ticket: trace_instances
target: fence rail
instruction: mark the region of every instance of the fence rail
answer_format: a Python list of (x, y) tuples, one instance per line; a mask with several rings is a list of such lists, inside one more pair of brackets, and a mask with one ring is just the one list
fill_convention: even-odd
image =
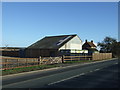
[(48, 57), (40, 58), (42, 57), (38, 58), (17, 58), (3, 57), (4, 58), (0, 58), (0, 61), (3, 61), (1, 62), (0, 63), (0, 67), (1, 65), (0, 69), (4, 70), (9, 69), (18, 68), (25, 67), (36, 66), (45, 64), (49, 64), (62, 63), (62, 57)]
[(112, 58), (112, 54), (110, 53), (94, 53), (94, 54), (90, 56), (86, 55), (88, 56), (69, 56), (55, 57), (46, 57), (32, 58), (20, 58), (6, 57), (0, 57), (0, 69), (4, 70), (9, 69), (17, 68), (26, 67), (41, 65), (48, 64), (62, 63), (68, 61), (73, 61), (88, 60), (98, 60)]
[(92, 60), (92, 56), (64, 56), (64, 61), (73, 61), (86, 60)]

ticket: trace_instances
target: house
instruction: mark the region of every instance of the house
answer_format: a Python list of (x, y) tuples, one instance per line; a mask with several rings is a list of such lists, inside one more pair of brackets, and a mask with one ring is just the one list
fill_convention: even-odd
[(74, 35), (67, 35), (51, 36), (47, 36), (40, 40), (34, 43), (25, 49), (25, 53), (26, 57), (40, 57), (38, 56), (46, 57), (53, 56), (51, 57), (64, 55), (66, 54), (67, 55), (71, 53), (72, 52), (79, 52), (79, 54), (82, 49), (82, 41), (78, 36), (77, 34), (72, 34)]
[(88, 50), (88, 54), (90, 54), (98, 52), (97, 48), (96, 50), (97, 47), (94, 43), (92, 39), (91, 42), (88, 42), (87, 39), (83, 45), (82, 46), (83, 51), (84, 50)]

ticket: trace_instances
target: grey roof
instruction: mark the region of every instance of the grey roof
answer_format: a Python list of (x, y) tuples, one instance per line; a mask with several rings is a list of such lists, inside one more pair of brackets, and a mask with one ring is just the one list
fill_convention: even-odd
[(67, 35), (53, 36), (47, 36), (40, 40), (34, 43), (27, 48), (29, 49), (58, 49), (70, 40), (74, 37), (78, 35), (75, 34), (73, 35)]

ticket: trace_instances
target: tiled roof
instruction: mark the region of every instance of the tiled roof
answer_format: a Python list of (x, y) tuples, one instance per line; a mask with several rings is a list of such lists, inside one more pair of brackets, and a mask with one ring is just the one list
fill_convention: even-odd
[(74, 37), (78, 35), (75, 34), (73, 35), (67, 35), (53, 36), (49, 36), (45, 37), (42, 39), (34, 43), (27, 48), (31, 49), (36, 49), (34, 48), (39, 49), (57, 49), (64, 45), (66, 43)]
[(94, 41), (88, 42), (87, 41), (82, 45), (82, 49), (87, 49), (96, 48), (96, 45), (92, 42)]
[(92, 47), (96, 47), (96, 45), (92, 42), (86, 42)]

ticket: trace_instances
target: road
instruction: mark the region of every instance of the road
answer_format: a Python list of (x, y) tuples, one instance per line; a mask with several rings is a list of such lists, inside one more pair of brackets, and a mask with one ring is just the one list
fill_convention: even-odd
[(53, 69), (41, 71), (37, 71), (28, 73), (15, 75), (5, 76), (3, 78), (3, 90), (5, 90), (8, 88), (20, 88), (23, 90), (27, 88), (32, 88), (29, 90), (33, 90), (36, 88), (118, 88), (118, 80), (119, 82), (118, 73), (118, 59), (114, 59), (112, 60), (108, 60), (97, 62), (88, 63), (84, 64), (78, 64), (70, 66), (65, 67), (61, 67)]

